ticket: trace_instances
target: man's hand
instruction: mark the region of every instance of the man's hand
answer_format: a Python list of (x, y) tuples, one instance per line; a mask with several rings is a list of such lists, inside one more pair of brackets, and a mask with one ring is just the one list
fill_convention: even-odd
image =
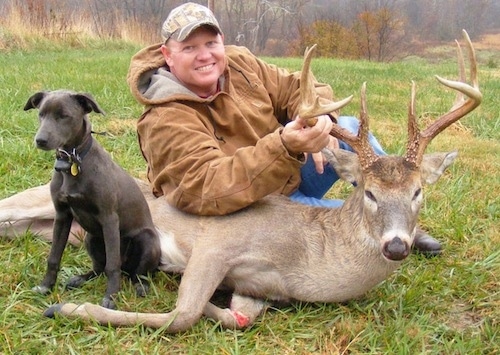
[[(311, 156), (314, 162), (317, 173), (322, 174), (324, 171), (324, 167), (327, 163), (328, 162), (325, 158), (322, 152), (318, 152), (316, 153), (312, 153)], [(337, 149), (339, 148), (339, 144), (338, 139), (330, 135), (330, 141), (328, 145), (327, 144), (327, 148), (332, 149)]]
[(299, 117), (285, 125), (281, 134), (281, 138), (283, 143), (289, 152), (293, 154), (302, 153), (316, 153), (331, 143), (331, 138), (330, 133), (333, 123), (328, 115), (318, 116), (318, 120), (315, 126), (311, 127), (307, 127), (305, 120)]
[(287, 124), (282, 131), (281, 136), (284, 145), (290, 153), (295, 154), (302, 152), (307, 153), (311, 153), (311, 155), (315, 165), (316, 171), (321, 175), (324, 171), (324, 167), (327, 162), (320, 150), (326, 147), (332, 149), (339, 148), (338, 140), (330, 134), (333, 124), (329, 116), (324, 115), (318, 116), (318, 120), (315, 126), (311, 127), (307, 127), (305, 120), (298, 117), (293, 121)]

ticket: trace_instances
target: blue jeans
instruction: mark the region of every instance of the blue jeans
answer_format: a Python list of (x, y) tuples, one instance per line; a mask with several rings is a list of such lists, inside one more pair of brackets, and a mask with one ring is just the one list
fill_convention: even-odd
[[(315, 206), (330, 207), (338, 207), (343, 204), (343, 200), (329, 199), (322, 198), (339, 178), (333, 167), (329, 163), (325, 166), (323, 174), (317, 174), (314, 163), (310, 155), (308, 155), (308, 159), (301, 169), (301, 182), (297, 190), (289, 196), (291, 200), (304, 204)], [(347, 116), (341, 116), (338, 120), (338, 124), (351, 132), (357, 133), (359, 125), (358, 118)], [(374, 150), (377, 155), (387, 155), (371, 132), (369, 136), (369, 141)], [(354, 150), (343, 141), (339, 141), (340, 148), (350, 151)]]

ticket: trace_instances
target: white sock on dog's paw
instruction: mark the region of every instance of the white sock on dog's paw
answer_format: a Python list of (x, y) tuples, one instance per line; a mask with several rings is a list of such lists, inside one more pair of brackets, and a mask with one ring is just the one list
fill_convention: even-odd
[(51, 291), (51, 289), (45, 286), (39, 285), (34, 287), (33, 286), (32, 291), (33, 291), (40, 294), (45, 295), (49, 294)]

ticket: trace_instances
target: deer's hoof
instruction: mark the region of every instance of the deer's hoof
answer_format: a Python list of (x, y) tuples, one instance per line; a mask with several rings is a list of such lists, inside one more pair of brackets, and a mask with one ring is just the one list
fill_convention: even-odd
[(49, 307), (48, 309), (44, 311), (43, 316), (50, 318), (55, 318), (55, 316), (57, 313), (61, 313), (61, 310), (64, 304), (65, 303), (59, 303)]

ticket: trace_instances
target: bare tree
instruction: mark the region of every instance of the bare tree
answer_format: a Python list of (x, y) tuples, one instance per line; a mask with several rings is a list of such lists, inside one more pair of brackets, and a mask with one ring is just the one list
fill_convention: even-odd
[(259, 52), (264, 50), (270, 38), (274, 38), (283, 39), (282, 35), (286, 33), (288, 37), (291, 28), (290, 23), (294, 18), (300, 17), (299, 11), (308, 0), (254, 0), (252, 1), (224, 0), (224, 16), (220, 17), (226, 37), (226, 43), (235, 43), (246, 46), (253, 51)]
[(282, 1), (284, 0), (277, 1), (261, 0), (256, 4), (255, 26), (252, 31), (253, 35), (251, 49), (257, 51), (261, 51), (264, 49), (272, 31), (278, 23), (283, 22), (286, 17), (293, 14), (288, 4), (291, 1)]
[(398, 15), (398, 11), (395, 0), (379, 0), (377, 6), (382, 6), (378, 8), (368, 3), (364, 3), (364, 11), (359, 14), (353, 29), (356, 34), (359, 49), (361, 53), (364, 53), (364, 57), (369, 60), (383, 61), (392, 60), (396, 56), (402, 54), (402, 45), (405, 42), (401, 40), (405, 36), (404, 27), (405, 19)]

